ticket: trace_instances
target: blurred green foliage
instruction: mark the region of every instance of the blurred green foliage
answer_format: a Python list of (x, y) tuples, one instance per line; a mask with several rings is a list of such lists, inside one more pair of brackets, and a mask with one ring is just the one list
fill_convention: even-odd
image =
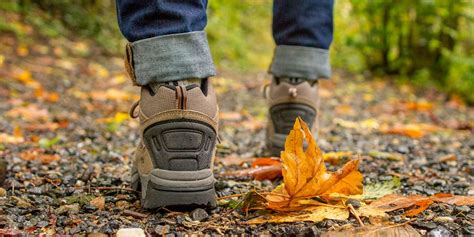
[[(105, 53), (115, 53), (122, 52), (122, 45), (121, 36), (116, 21), (114, 0), (77, 0), (73, 1), (69, 0), (9, 0), (0, 2), (0, 10), (5, 13), (0, 15), (0, 31), (9, 31), (13, 32), (19, 37), (21, 41), (27, 41), (31, 40), (25, 33), (25, 28), (22, 24), (33, 27), (33, 31), (38, 32), (41, 36), (50, 38), (63, 37), (84, 39), (91, 39), (95, 41), (103, 48)], [(11, 19), (17, 16), (21, 17), (18, 19)], [(8, 13), (15, 13), (18, 15), (11, 15)]]
[(335, 37), (332, 50), (332, 62), (335, 67), (344, 68), (356, 73), (368, 71), (376, 75), (397, 75), (419, 85), (437, 85), (449, 92), (460, 94), (473, 104), (474, 102), (474, 0), (374, 0), (370, 1), (358, 0), (350, 1), (337, 1), (336, 8)]
[[(347, 0), (335, 2), (335, 33), (331, 53), (331, 59), (334, 67), (348, 70), (354, 73), (370, 73), (376, 76), (383, 75), (395, 75), (417, 85), (436, 85), (451, 93), (458, 94), (474, 104), (474, 24), (474, 0)], [(0, 32), (13, 32), (21, 40), (29, 41), (24, 25), (32, 26), (34, 31), (45, 37), (63, 37), (95, 40), (107, 53), (119, 55), (123, 52), (124, 41), (116, 23), (114, 0), (11, 0), (0, 2)], [(209, 0), (209, 14), (207, 31), (212, 53), (217, 65), (222, 68), (231, 68), (235, 70), (266, 70), (271, 60), (274, 44), (271, 35), (271, 0)], [(11, 13), (20, 16), (19, 23), (12, 21)]]

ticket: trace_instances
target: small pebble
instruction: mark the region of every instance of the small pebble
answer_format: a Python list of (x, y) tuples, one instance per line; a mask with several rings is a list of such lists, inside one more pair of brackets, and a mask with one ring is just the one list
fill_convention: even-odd
[(461, 206), (455, 206), (454, 208), (454, 212), (457, 213), (467, 213), (471, 212), (471, 208), (469, 206), (465, 205)]
[(7, 192), (5, 189), (1, 188), (0, 189), (0, 197), (6, 196)]
[(445, 223), (449, 222), (453, 222), (455, 220), (451, 217), (447, 216), (441, 216), (434, 218), (433, 221), (438, 222)]
[(441, 179), (437, 179), (433, 180), (433, 185), (436, 186), (442, 186), (446, 185), (446, 181)]
[(348, 204), (350, 204), (356, 209), (357, 209), (361, 207), (361, 205), (360, 201), (353, 199), (349, 199), (345, 202)]
[(43, 191), (40, 187), (35, 187), (28, 190), (28, 192), (32, 194), (40, 195), (44, 192)]
[(433, 222), (416, 222), (413, 224), (423, 229), (433, 229), (437, 227), (437, 224)]
[(170, 226), (168, 225), (157, 225), (155, 228), (155, 233), (159, 235), (169, 233), (170, 231)]
[(118, 237), (146, 237), (146, 236), (143, 230), (139, 228), (126, 228), (122, 229), (119, 229), (116, 235)]
[(438, 226), (434, 229), (433, 229), (429, 232), (427, 234), (428, 237), (450, 237), (451, 235), (451, 233), (445, 227), (441, 226)]
[(49, 222), (47, 221), (39, 221), (36, 225), (36, 226), (41, 228), (45, 227), (49, 225)]
[(200, 221), (205, 219), (209, 216), (207, 212), (203, 209), (202, 208), (198, 208), (194, 210), (193, 210), (190, 215), (191, 215), (192, 220), (196, 221)]

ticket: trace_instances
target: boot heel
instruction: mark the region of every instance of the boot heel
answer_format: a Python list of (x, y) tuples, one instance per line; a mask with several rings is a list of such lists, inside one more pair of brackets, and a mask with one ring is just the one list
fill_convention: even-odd
[(145, 208), (155, 208), (164, 206), (189, 205), (216, 206), (215, 192), (214, 185), (215, 181), (212, 169), (212, 165), (216, 140), (216, 132), (212, 127), (201, 122), (193, 120), (179, 119), (181, 120), (169, 120), (152, 125), (145, 130), (143, 134), (143, 140), (145, 145), (152, 158), (154, 168), (149, 175), (139, 175), (141, 189), (142, 205)]

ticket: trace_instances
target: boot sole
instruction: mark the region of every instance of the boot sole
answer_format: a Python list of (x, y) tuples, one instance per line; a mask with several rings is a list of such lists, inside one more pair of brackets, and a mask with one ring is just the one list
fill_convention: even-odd
[(151, 125), (143, 132), (143, 140), (152, 158), (153, 164), (155, 168), (148, 174), (139, 174), (135, 168), (132, 174), (132, 186), (137, 192), (140, 188), (142, 207), (149, 209), (157, 208), (165, 206), (183, 206), (194, 205), (216, 207), (216, 202), (214, 185), (215, 181), (211, 167), (213, 158), (216, 139), (216, 133), (213, 128), (206, 124), (199, 121), (180, 119), (178, 120), (169, 120)]
[(209, 169), (199, 171), (199, 174), (187, 172), (171, 171), (156, 169), (154, 169), (150, 175), (139, 175), (136, 170), (132, 175), (132, 188), (137, 191), (141, 191), (141, 203), (143, 208), (152, 209), (167, 206), (197, 206), (216, 207), (217, 204), (214, 186), (215, 181), (211, 170)]
[[(307, 122), (313, 121), (316, 116), (316, 112), (314, 109), (307, 105), (299, 103), (287, 103), (275, 105), (270, 108), (270, 114), (274, 128), (274, 133), (272, 134), (267, 133), (267, 145), (268, 149), (272, 156), (280, 156), (281, 151), (283, 151), (286, 139), (287, 136), (293, 127), (295, 120), (298, 116)], [(303, 147), (306, 148), (306, 142)], [(311, 129), (312, 124), (309, 124)]]

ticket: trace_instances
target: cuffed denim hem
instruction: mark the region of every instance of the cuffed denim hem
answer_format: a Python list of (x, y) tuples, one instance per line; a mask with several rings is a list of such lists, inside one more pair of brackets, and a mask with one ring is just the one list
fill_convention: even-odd
[(326, 79), (331, 77), (331, 70), (329, 60), (329, 51), (327, 50), (318, 48), (301, 46), (283, 45), (278, 45), (275, 50), (273, 59), (269, 71), (272, 74), (277, 77), (294, 77), (303, 78), (309, 80)]
[(206, 78), (215, 75), (215, 69), (208, 44), (206, 33), (202, 31), (168, 35), (139, 40), (129, 44), (127, 51), (127, 58), (131, 70), (129, 72), (135, 84), (141, 86), (156, 82), (166, 82), (180, 80), (188, 78)]

